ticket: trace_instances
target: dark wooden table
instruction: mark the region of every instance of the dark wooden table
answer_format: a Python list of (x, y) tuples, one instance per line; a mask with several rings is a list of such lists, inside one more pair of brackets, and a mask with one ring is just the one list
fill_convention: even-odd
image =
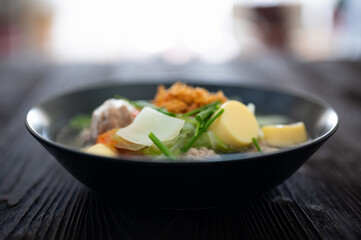
[[(4, 61), (0, 65), (0, 239), (244, 239), (361, 239), (361, 62), (342, 61), (332, 62), (302, 63), (285, 56), (270, 56), (268, 57), (242, 60), (220, 65), (212, 65), (196, 62), (181, 66), (170, 66), (161, 61), (102, 64), (70, 64), (66, 65), (44, 64), (17, 64)], [(338, 131), (320, 150), (289, 179), (281, 185), (260, 197), (253, 200), (222, 208), (188, 211), (164, 210), (125, 206), (122, 202), (100, 196), (86, 188), (69, 174), (25, 129), (24, 120), (26, 112), (35, 104), (49, 97), (91, 84), (118, 81), (134, 81), (149, 76), (156, 77), (172, 76), (199, 77), (215, 81), (226, 77), (234, 81), (247, 82), (251, 81), (268, 84), (281, 84), (291, 88), (296, 88), (317, 95), (331, 104), (339, 114), (340, 124)]]

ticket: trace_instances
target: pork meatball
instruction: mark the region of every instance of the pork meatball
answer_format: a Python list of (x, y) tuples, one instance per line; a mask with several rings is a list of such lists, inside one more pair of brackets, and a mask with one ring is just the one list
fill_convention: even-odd
[(128, 126), (134, 119), (138, 112), (138, 110), (127, 102), (127, 101), (115, 99), (109, 99), (103, 103), (103, 104), (93, 111), (92, 118), (91, 131), (91, 135), (92, 139), (96, 139), (99, 135), (105, 132), (115, 128), (120, 128)]

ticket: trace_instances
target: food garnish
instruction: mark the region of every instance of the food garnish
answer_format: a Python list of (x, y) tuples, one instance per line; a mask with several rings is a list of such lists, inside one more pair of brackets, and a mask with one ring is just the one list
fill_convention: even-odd
[(204, 122), (203, 126), (199, 127), (198, 131), (196, 131), (195, 135), (191, 138), (189, 142), (187, 142), (187, 143), (181, 150), (184, 152), (188, 151), (189, 149), (194, 143), (208, 128), (222, 113), (223, 115), (224, 109), (221, 109), (221, 110), (217, 112), (217, 114), (210, 119), (208, 121)]
[(159, 149), (167, 158), (171, 160), (175, 160), (176, 158), (176, 157), (162, 142), (158, 139), (152, 131), (148, 136)]
[(221, 90), (216, 93), (209, 93), (206, 89), (198, 87), (192, 87), (180, 82), (175, 82), (168, 90), (162, 85), (159, 86), (153, 102), (156, 106), (165, 108), (169, 111), (175, 113), (187, 113), (193, 110), (211, 103), (217, 101), (217, 100), (223, 103), (227, 101), (227, 99)]
[(256, 148), (258, 152), (262, 152), (262, 151), (260, 147), (257, 139), (253, 137), (252, 140), (252, 141)]

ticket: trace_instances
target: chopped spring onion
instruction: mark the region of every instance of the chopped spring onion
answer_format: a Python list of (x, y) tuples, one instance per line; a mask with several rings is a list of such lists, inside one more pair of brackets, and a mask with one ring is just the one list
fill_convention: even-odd
[(138, 108), (142, 108), (141, 109), (145, 107), (149, 107), (154, 109), (160, 112), (169, 116), (174, 116), (172, 117), (176, 116), (176, 114), (171, 112), (170, 112), (164, 108), (154, 106), (154, 105), (146, 101), (142, 100), (137, 100), (139, 101), (132, 101), (131, 103)]
[(209, 108), (205, 109), (204, 111), (202, 111), (195, 116), (195, 117), (198, 122), (201, 122), (205, 120), (206, 119), (215, 112), (215, 109), (211, 108)]
[(162, 142), (155, 136), (153, 132), (151, 132), (148, 136), (159, 149), (167, 158), (171, 160), (175, 160), (176, 158), (176, 157)]
[(169, 116), (175, 117), (177, 115), (174, 113), (170, 112), (164, 108), (158, 107), (148, 102), (143, 100), (139, 100), (133, 101), (124, 97), (117, 95), (115, 95), (114, 98), (119, 99), (125, 100), (126, 101), (131, 104), (135, 107), (139, 109), (141, 109), (145, 107), (149, 107), (154, 109), (160, 112)]
[[(199, 131), (199, 130), (201, 127), (201, 123), (199, 122), (197, 122), (196, 127), (195, 134), (193, 135), (197, 135)], [(202, 121), (202, 123), (203, 123), (203, 122)]]
[(182, 115), (184, 117), (193, 115), (202, 111), (211, 107), (214, 107), (220, 104), (222, 102), (219, 100), (216, 101), (209, 104), (198, 108), (194, 110), (189, 112)]
[(185, 146), (181, 149), (183, 151), (181, 152), (186, 152), (190, 149), (193, 144), (207, 129), (224, 111), (224, 109), (221, 109), (221, 110), (217, 112), (215, 116), (214, 116), (205, 123), (204, 126), (199, 129), (197, 133), (199, 134), (194, 135)]
[(257, 149), (259, 151), (257, 152), (262, 152), (262, 151), (258, 143), (257, 139), (253, 137), (252, 139), (253, 143)]
[(216, 113), (216, 115), (207, 121), (205, 123), (203, 127), (201, 128), (205, 131), (220, 115), (224, 112), (224, 109), (222, 109)]

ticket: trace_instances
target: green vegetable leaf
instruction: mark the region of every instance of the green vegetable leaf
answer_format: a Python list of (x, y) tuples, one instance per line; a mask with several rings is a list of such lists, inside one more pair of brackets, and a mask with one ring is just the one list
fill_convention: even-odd
[(69, 125), (71, 128), (80, 130), (88, 128), (91, 126), (91, 117), (90, 115), (80, 114), (78, 115), (76, 115), (70, 119), (69, 124)]
[(234, 152), (234, 149), (233, 149), (229, 147), (222, 141), (211, 131), (206, 131), (206, 132), (202, 134), (199, 138), (193, 145), (193, 147), (198, 148), (203, 147), (207, 147), (208, 149), (212, 149), (216, 152), (227, 153)]

